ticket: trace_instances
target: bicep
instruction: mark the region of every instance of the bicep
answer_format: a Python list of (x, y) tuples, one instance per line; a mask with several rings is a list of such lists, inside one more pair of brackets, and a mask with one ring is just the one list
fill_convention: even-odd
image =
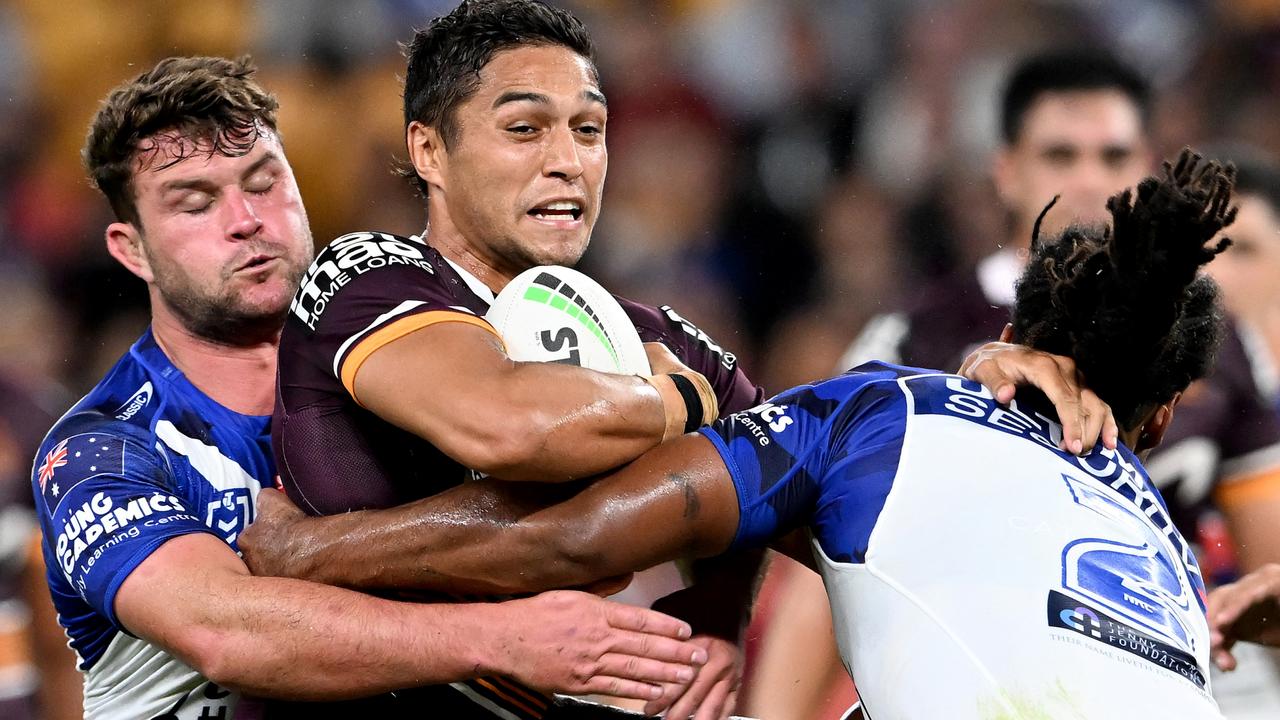
[(388, 339), (371, 338), (363, 342), (341, 368), (344, 384), (357, 402), (384, 420), (430, 441), (447, 454), (470, 466), (475, 453), (496, 438), (491, 437), (502, 424), (493, 409), (501, 399), (500, 382), (503, 374), (511, 371), (515, 364), (507, 357), (500, 339), (483, 325), (461, 320), (472, 317), (460, 313), (430, 313), (454, 316)]
[[(628, 460), (653, 446), (661, 436), (664, 420), (662, 401), (656, 390), (639, 377), (603, 373), (579, 367), (550, 363), (511, 361), (498, 338), (486, 324), (449, 321), (423, 327), (372, 350), (354, 372), (344, 367), (344, 374), (354, 373), (351, 390), (356, 400), (383, 419), (425, 439), (458, 462), (477, 471), (514, 480), (560, 481), (590, 476)], [(460, 318), (472, 317), (459, 313), (444, 313)]]
[(225, 596), (235, 579), (250, 577), (248, 569), (232, 549), (220, 539), (208, 533), (190, 533), (168, 539), (133, 569), (121, 584), (115, 596), (114, 607), (117, 619), (129, 632), (170, 650), (190, 663), (193, 656), (202, 646), (201, 634), (220, 609), (215, 606), (228, 601)]
[(344, 384), (357, 402), (386, 420), (407, 429), (425, 420), (429, 430), (437, 430), (430, 421), (460, 401), (475, 400), (475, 388), (511, 369), (514, 364), (506, 355), (501, 340), (477, 318), (459, 313), (438, 311), (427, 315), (448, 316), (429, 324), (405, 326), (403, 333), (365, 339), (342, 363), (340, 371)]
[(737, 530), (739, 515), (738, 499), (734, 483), (720, 454), (706, 437), (695, 432), (662, 444), (630, 464), (595, 481), (574, 498), (529, 517), (526, 522), (561, 529), (578, 561), (595, 563), (591, 575), (595, 578), (643, 569), (681, 557), (706, 557), (727, 550)]

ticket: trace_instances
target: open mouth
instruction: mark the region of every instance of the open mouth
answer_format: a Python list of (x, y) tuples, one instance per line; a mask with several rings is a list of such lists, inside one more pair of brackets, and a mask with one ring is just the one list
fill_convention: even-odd
[(527, 214), (538, 220), (549, 222), (570, 222), (579, 220), (583, 214), (582, 205), (575, 201), (555, 201), (529, 210)]
[(274, 257), (265, 255), (256, 255), (247, 262), (238, 267), (236, 271), (252, 271), (258, 269), (274, 260)]

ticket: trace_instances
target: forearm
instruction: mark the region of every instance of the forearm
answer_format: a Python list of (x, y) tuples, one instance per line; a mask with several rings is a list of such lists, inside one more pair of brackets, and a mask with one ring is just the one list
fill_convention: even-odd
[(493, 405), (490, 427), (501, 428), (505, 437), (522, 437), (522, 443), (505, 457), (496, 457), (489, 467), (475, 467), (482, 472), (509, 480), (554, 481), (590, 477), (630, 461), (660, 443), (666, 431), (668, 410), (656, 389), (640, 377), (600, 373), (575, 367), (546, 363), (517, 363), (496, 392), (486, 400)]
[[(427, 440), (466, 467), (506, 479), (552, 482), (592, 476), (631, 460), (669, 436), (684, 431), (689, 407), (672, 379), (661, 375), (651, 383), (640, 377), (596, 372), (583, 368), (552, 363), (520, 363), (508, 358), (496, 336), (464, 323), (440, 323), (411, 334), (382, 347), (366, 359), (356, 372), (352, 392), (361, 404), (382, 419)], [(714, 416), (717, 402), (705, 378), (684, 370), (688, 374), (702, 407), (696, 425)]]
[(249, 528), (239, 540), (244, 559), (255, 573), (281, 576), (370, 591), (401, 589), (462, 593), (504, 594), (539, 590), (521, 582), (532, 579), (523, 571), (554, 554), (555, 543), (540, 541), (545, 525), (515, 526), (516, 521), (576, 490), (579, 485), (536, 485), (483, 480), (464, 484), (443, 493), (394, 508), (347, 513), (306, 519), (297, 514), (285, 525), (275, 526), (270, 516)]
[(444, 493), (397, 508), (306, 519), (295, 509), (285, 514), (260, 498), (260, 519), (243, 534), (239, 543), (247, 563), (257, 573), (281, 575), (364, 589), (396, 588), (488, 593), (526, 592), (578, 585), (648, 567), (676, 557), (709, 555), (724, 551), (736, 530), (737, 506), (732, 483), (710, 443), (696, 434), (665, 444), (630, 465), (581, 489), (578, 485), (537, 485), (486, 480), (466, 483)]
[(486, 665), (493, 654), (489, 638), (502, 622), (494, 616), (498, 606), (472, 605), (423, 605), (395, 602), (293, 579), (252, 577), (224, 544), (225, 558), (213, 544), (221, 541), (205, 534), (171, 539), (125, 580), (115, 602), (122, 623), (137, 635), (166, 649), (218, 684), (265, 697), (317, 700), (357, 697), (403, 687), (448, 682), (496, 670)]
[(451, 682), (495, 671), (486, 665), (483, 638), (492, 630), (475, 619), (487, 609), (480, 605), (418, 605), (388, 601), (294, 580), (278, 578), (249, 578), (226, 612), (209, 618), (204, 631), (220, 634), (222, 643), (232, 650), (201, 671), (223, 685), (261, 696), (287, 699), (328, 700), (350, 698), (407, 687)]

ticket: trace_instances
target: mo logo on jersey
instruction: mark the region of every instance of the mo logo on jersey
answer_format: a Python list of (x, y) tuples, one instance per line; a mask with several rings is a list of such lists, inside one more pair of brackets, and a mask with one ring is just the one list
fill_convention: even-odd
[(1070, 543), (1062, 550), (1063, 587), (1107, 609), (1183, 649), (1195, 650), (1195, 636), (1189, 624), (1197, 598), (1192, 594), (1193, 582), (1166, 535), (1156, 528), (1149, 517), (1125, 498), (1096, 483), (1062, 474), (1076, 503), (1101, 515), (1115, 531), (1105, 538), (1081, 538)]

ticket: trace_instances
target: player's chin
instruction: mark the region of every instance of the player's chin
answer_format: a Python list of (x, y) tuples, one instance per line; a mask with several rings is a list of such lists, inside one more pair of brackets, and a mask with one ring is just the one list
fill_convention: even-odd
[(584, 225), (570, 229), (560, 229), (550, 232), (541, 232), (533, 237), (534, 242), (527, 244), (525, 250), (535, 262), (536, 265), (553, 265), (572, 266), (576, 264), (585, 252), (590, 240), (590, 228)]
[(235, 305), (238, 312), (246, 316), (259, 316), (263, 317), (282, 316), (287, 311), (297, 287), (286, 278), (276, 278), (271, 280), (240, 288), (235, 294)]

